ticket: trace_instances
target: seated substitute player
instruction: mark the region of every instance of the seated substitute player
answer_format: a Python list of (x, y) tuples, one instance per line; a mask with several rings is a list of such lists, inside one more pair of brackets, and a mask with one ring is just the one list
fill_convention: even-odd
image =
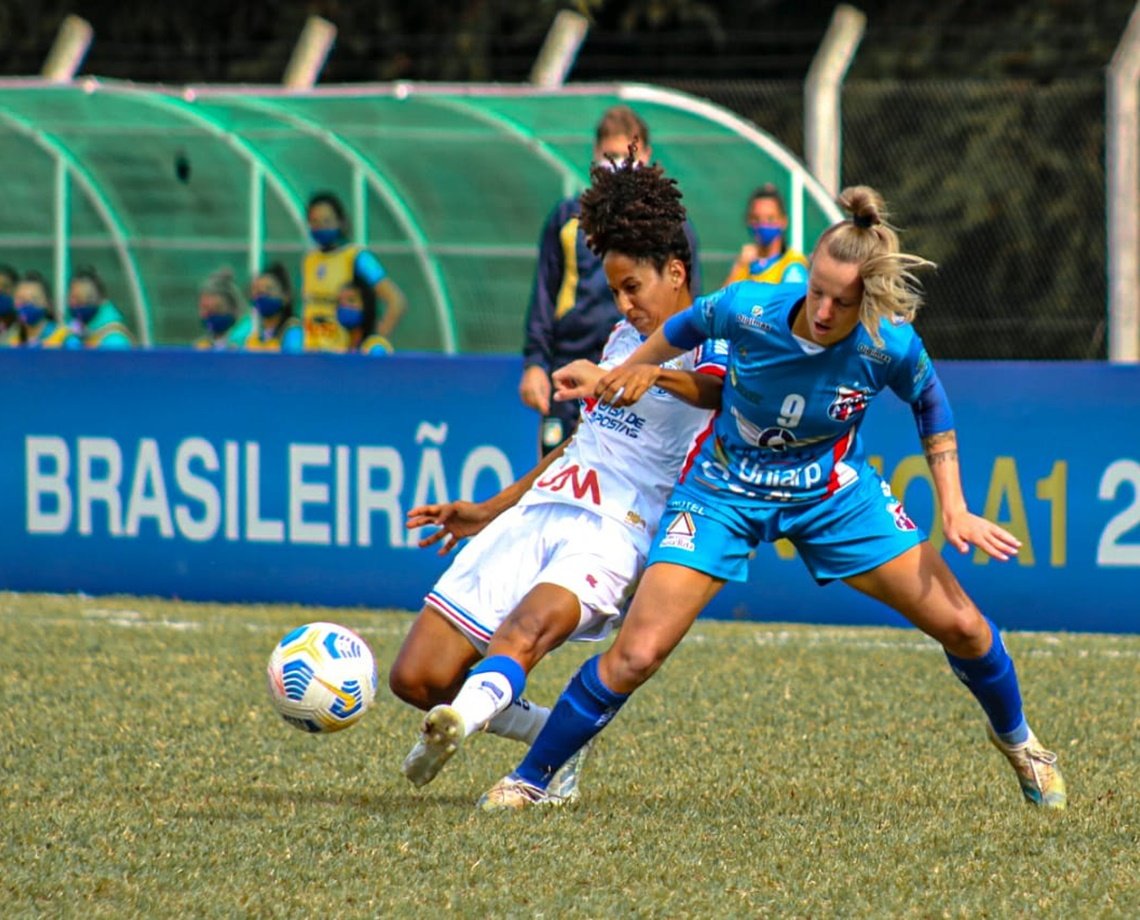
[[(228, 268), (222, 268), (210, 274), (199, 288), (198, 309), (199, 318), (204, 330), (203, 335), (194, 341), (193, 347), (198, 350), (227, 351), (237, 347), (233, 336), (244, 298), (232, 271)], [(247, 338), (251, 331), (247, 328), (243, 334)]]
[(788, 217), (783, 198), (775, 185), (768, 183), (752, 191), (746, 207), (745, 222), (752, 241), (744, 245), (725, 282), (725, 286), (743, 280), (773, 283), (803, 283), (807, 280), (808, 264), (803, 254), (787, 245)]
[(93, 267), (86, 267), (75, 271), (70, 278), (68, 297), (68, 313), (71, 331), (81, 340), (84, 349), (121, 350), (134, 348), (135, 341), (121, 312), (107, 297), (106, 287), (101, 277)]
[(900, 251), (897, 234), (884, 222), (881, 198), (870, 188), (846, 189), (840, 201), (853, 217), (830, 227), (816, 245), (807, 287), (743, 282), (701, 299), (662, 326), (626, 362), (596, 383), (570, 387), (563, 395), (588, 396), (620, 405), (638, 398), (654, 380), (657, 363), (712, 335), (729, 340), (728, 372), (714, 429), (673, 490), (644, 574), (619, 635), (607, 652), (586, 662), (564, 690), (545, 727), (518, 768), (480, 799), (483, 808), (518, 808), (549, 799), (549, 776), (608, 722), (634, 690), (650, 678), (727, 580), (744, 581), (750, 554), (761, 541), (790, 538), (817, 582), (839, 579), (896, 610), (943, 646), (952, 670), (983, 706), (990, 738), (1014, 767), (1026, 800), (1041, 807), (1065, 808), (1067, 792), (1054, 754), (1043, 748), (1025, 721), (1017, 675), (996, 626), (980, 613), (942, 559), (865, 457), (858, 427), (873, 397), (888, 387), (912, 406), (940, 504), (943, 530), (949, 543), (965, 553), (971, 543), (1001, 561), (1016, 553), (1019, 543), (1009, 532), (969, 511), (961, 487), (955, 432), (947, 399), (922, 342), (910, 323), (922, 299), (913, 272), (932, 263)]
[(300, 353), (303, 349), (303, 332), (301, 323), (294, 315), (292, 285), (287, 269), (276, 261), (259, 273), (252, 282), (250, 303), (253, 311), (241, 319), (230, 334), (231, 339), (236, 347), (245, 351), (261, 351), (287, 353)]
[(373, 355), (387, 355), (393, 352), (392, 344), (384, 337), (370, 331), (376, 327), (377, 304), (374, 289), (358, 280), (352, 279), (344, 284), (339, 291), (336, 312), (336, 320), (348, 334), (336, 344), (330, 346), (330, 350), (335, 351)]
[[(525, 677), (545, 654), (568, 639), (597, 640), (606, 636), (620, 615), (642, 568), (666, 499), (694, 437), (711, 426), (710, 408), (720, 404), (724, 355), (710, 346), (669, 359), (640, 398), (621, 410), (591, 399), (583, 406), (579, 430), (516, 483), (483, 503), (454, 502), (411, 509), (408, 527), (437, 524), (445, 528), (420, 541), (422, 547), (449, 536), (441, 551), (446, 552), (462, 537), (477, 533), (435, 585), (392, 666), (389, 683), (397, 697), (428, 711), (419, 740), (403, 764), (403, 772), (415, 785), (426, 785), (471, 733), (482, 728), (530, 743), (550, 712), (520, 698)], [(674, 181), (661, 179), (660, 166), (637, 167), (633, 146), (629, 158), (615, 168), (593, 167), (591, 187), (581, 195), (582, 221), (594, 249), (602, 256), (621, 316), (602, 353), (602, 366), (613, 367), (630, 355), (661, 323), (693, 302), (689, 285), (691, 252), (684, 230), (685, 209)], [(557, 781), (558, 801), (576, 797), (577, 765), (572, 762)], [(597, 381), (605, 371), (582, 358), (570, 366), (582, 380)]]
[(29, 270), (19, 279), (14, 292), (14, 302), (19, 325), (17, 334), (12, 337), (11, 345), (27, 348), (57, 348), (72, 350), (82, 348), (81, 340), (64, 324), (58, 322), (50, 287), (45, 277), (37, 271)]

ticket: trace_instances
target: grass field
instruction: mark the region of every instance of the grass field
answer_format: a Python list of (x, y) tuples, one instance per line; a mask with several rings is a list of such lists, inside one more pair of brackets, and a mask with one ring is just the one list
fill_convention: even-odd
[[(205, 605), (123, 598), (24, 596), (0, 594), (0, 696), (6, 731), (0, 739), (0, 909), (5, 917), (613, 917), (1140, 917), (1140, 636), (1015, 633), (1006, 638), (1020, 670), (1030, 720), (1061, 757), (1071, 796), (1067, 813), (1042, 813), (1023, 804), (1013, 773), (984, 739), (980, 711), (951, 675), (938, 649), (914, 631), (703, 622), (601, 737), (583, 780), (583, 801), (576, 809), (485, 815), (473, 811), (473, 800), (521, 757), (521, 746), (492, 736), (476, 735), (434, 783), (418, 793), (399, 774), (399, 764), (414, 739), (418, 715), (382, 691), (359, 726), (334, 736), (307, 736), (282, 722), (268, 704), (263, 670), (271, 648), (289, 626), (329, 618), (360, 630), (385, 671), (412, 619), (406, 613)], [(548, 703), (594, 646), (569, 646), (538, 668), (527, 695)]]

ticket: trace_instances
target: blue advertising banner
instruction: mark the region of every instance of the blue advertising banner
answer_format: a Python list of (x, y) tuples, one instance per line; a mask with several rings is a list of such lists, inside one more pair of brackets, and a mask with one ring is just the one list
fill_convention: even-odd
[[(420, 502), (488, 496), (534, 465), (537, 418), (517, 400), (518, 359), (485, 357), (222, 354), (172, 351), (72, 353), (0, 350), (0, 370), (12, 396), (0, 419), (0, 590), (140, 594), (203, 600), (381, 606), (415, 609), (449, 560), (415, 546), (417, 537), (402, 526), (407, 510)], [(943, 552), (970, 595), (1003, 628), (1140, 631), (1140, 426), (1129, 420), (1140, 404), (1140, 368), (1094, 364), (942, 362), (938, 366), (955, 408), (966, 494), (972, 509), (1002, 523), (1024, 541), (1020, 557), (1004, 564), (948, 547)], [(710, 616), (824, 623), (900, 624), (894, 613), (842, 585), (816, 586), (786, 543), (759, 548), (748, 584), (728, 586), (707, 611)], [(870, 452), (913, 518), (941, 545), (930, 480), (909, 409), (887, 392), (870, 409), (863, 431)]]

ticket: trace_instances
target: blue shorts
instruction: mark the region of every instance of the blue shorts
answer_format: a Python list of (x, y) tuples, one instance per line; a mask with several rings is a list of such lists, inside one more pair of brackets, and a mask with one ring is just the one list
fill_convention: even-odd
[(701, 485), (691, 479), (674, 487), (646, 564), (667, 562), (685, 566), (727, 581), (747, 581), (749, 560), (758, 544), (787, 537), (795, 546), (812, 576), (821, 583), (861, 574), (895, 558), (925, 540), (928, 536), (911, 520), (882, 477), (872, 467), (863, 467), (853, 485), (820, 501), (805, 503), (758, 503)]

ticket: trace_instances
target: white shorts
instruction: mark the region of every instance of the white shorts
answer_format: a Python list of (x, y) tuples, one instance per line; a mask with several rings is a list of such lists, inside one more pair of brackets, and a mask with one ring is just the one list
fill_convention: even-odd
[(553, 503), (509, 508), (464, 546), (424, 601), (448, 619), (484, 654), (492, 634), (531, 589), (542, 582), (557, 585), (574, 593), (581, 603), (580, 621), (570, 639), (596, 641), (607, 637), (624, 611), (646, 559), (624, 524), (572, 505)]

